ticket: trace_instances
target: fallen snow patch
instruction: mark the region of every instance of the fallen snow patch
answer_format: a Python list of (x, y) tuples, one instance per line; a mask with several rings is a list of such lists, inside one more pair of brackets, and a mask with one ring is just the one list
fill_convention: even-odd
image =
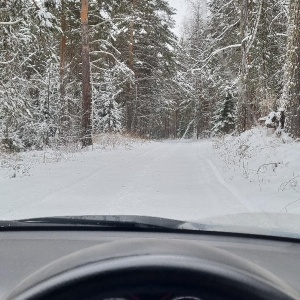
[(34, 150), (16, 153), (0, 152), (0, 178), (12, 178), (30, 176), (31, 172), (37, 165), (46, 164), (52, 164), (72, 160), (76, 160), (81, 157), (83, 152), (98, 150), (110, 150), (118, 148), (132, 149), (133, 144), (146, 142), (145, 140), (127, 135), (106, 133), (93, 136), (93, 146), (82, 149), (79, 143), (74, 143), (58, 146), (54, 148), (45, 147), (43, 150)]
[(213, 146), (215, 154), (214, 158), (214, 162), (222, 171), (224, 175), (233, 185), (238, 187), (241, 192), (256, 205), (266, 212), (279, 213), (285, 212), (292, 213), (300, 213), (300, 144), (293, 140), (284, 133), (279, 138), (276, 134), (269, 136), (265, 128), (258, 127), (244, 133), (239, 136), (226, 136), (213, 140)]

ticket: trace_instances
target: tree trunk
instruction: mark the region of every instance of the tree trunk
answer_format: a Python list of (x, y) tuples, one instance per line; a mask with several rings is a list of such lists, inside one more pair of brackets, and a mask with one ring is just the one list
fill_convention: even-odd
[[(257, 3), (253, 0), (240, 0), (240, 8), (241, 12), (240, 25), (241, 47), (241, 67), (239, 85), (240, 91), (238, 105), (238, 111), (237, 128), (240, 133), (251, 128), (252, 125), (257, 124), (257, 117), (259, 106), (253, 98), (253, 93), (251, 89), (251, 83), (249, 77), (249, 66), (251, 63), (251, 57), (249, 54), (252, 47), (256, 38), (259, 25), (261, 23), (261, 19), (263, 7), (264, 0), (259, 0)], [(258, 3), (258, 11), (254, 14), (254, 8)], [(255, 20), (252, 19), (255, 14)], [(250, 31), (250, 23), (252, 27)]]
[(62, 32), (60, 46), (60, 91), (61, 113), (60, 120), (62, 123), (62, 131), (64, 136), (69, 127), (67, 123), (68, 123), (68, 107), (67, 103), (65, 103), (66, 86), (65, 77), (66, 55), (67, 49), (67, 39), (66, 37), (67, 25), (65, 13), (65, 0), (61, 0), (61, 26)]
[(287, 130), (291, 135), (295, 137), (300, 138), (300, 0), (291, 0), (290, 7), (290, 24), (288, 42), (287, 54), (286, 58), (285, 79), (284, 93), (281, 105), (287, 109), (287, 119), (286, 126)]
[(82, 117), (82, 145), (83, 147), (87, 146), (92, 145), (92, 139), (91, 132), (92, 134), (91, 115), (91, 107), (92, 109), (91, 100), (91, 95), (90, 72), (90, 68), (89, 45), (89, 40), (88, 17), (88, 0), (82, 0), (81, 16), (82, 30), (82, 82), (83, 86), (82, 105), (83, 114)]
[(249, 104), (248, 101), (247, 78), (248, 74), (248, 56), (247, 49), (248, 27), (248, 0), (241, 0), (241, 19), (240, 23), (241, 41), (241, 58), (242, 58), (240, 75), (239, 86), (240, 91), (239, 94), (239, 99), (238, 103), (237, 112), (238, 117), (237, 122), (238, 131), (241, 132), (245, 131), (248, 127), (249, 119), (248, 114), (250, 113), (248, 109)]
[[(132, 132), (133, 122), (133, 113), (134, 115), (133, 108), (133, 103), (134, 91), (132, 86), (130, 82), (129, 84), (128, 91), (128, 95), (126, 103), (126, 110), (127, 120), (126, 124), (127, 130), (128, 132)], [(133, 17), (135, 5), (135, 0), (131, 0), (131, 10), (132, 18), (130, 22), (130, 30), (129, 51), (129, 67), (134, 73), (134, 22)]]

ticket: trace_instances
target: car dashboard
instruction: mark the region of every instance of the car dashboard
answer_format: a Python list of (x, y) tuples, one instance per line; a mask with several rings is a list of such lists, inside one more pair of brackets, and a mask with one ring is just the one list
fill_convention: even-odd
[[(114, 243), (123, 242), (130, 243), (138, 240), (147, 241), (155, 240), (158, 243), (164, 244), (168, 241), (187, 243), (192, 242), (203, 246), (221, 250), (256, 265), (270, 273), (279, 279), (300, 294), (300, 242), (297, 240), (245, 235), (233, 234), (211, 233), (149, 232), (143, 232), (104, 230), (44, 230), (6, 230), (0, 232), (0, 299), (14, 299), (11, 295), (12, 291), (35, 273), (56, 261), (89, 248)], [(122, 252), (122, 248), (117, 250)], [(164, 299), (173, 299), (165, 297)]]

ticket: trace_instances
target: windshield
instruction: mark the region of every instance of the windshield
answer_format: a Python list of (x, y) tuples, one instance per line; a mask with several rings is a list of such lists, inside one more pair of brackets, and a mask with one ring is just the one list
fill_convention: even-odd
[(196, 224), (204, 224), (246, 233), (261, 232), (267, 235), (270, 230), (281, 237), (293, 233), (300, 234), (300, 108), (300, 1), (273, 0), (242, 1), (220, 0), (7, 0), (0, 3), (0, 221), (65, 216), (138, 216), (166, 218)]

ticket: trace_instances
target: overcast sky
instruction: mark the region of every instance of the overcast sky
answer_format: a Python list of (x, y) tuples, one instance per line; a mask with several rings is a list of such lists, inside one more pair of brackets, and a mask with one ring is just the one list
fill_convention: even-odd
[(177, 35), (179, 34), (181, 25), (185, 15), (186, 15), (186, 4), (184, 0), (168, 0), (171, 6), (177, 9), (177, 13), (174, 17), (176, 21), (176, 27), (174, 31)]
[[(182, 30), (184, 20), (188, 17), (190, 13), (190, 9), (188, 9), (188, 1), (184, 0), (167, 0), (171, 6), (175, 8), (177, 13), (174, 17), (174, 18), (176, 22), (176, 27), (174, 30), (175, 34), (179, 36)], [(208, 11), (207, 4), (210, 1), (204, 0), (200, 0), (201, 5), (200, 8), (203, 19), (207, 19), (208, 15)]]

